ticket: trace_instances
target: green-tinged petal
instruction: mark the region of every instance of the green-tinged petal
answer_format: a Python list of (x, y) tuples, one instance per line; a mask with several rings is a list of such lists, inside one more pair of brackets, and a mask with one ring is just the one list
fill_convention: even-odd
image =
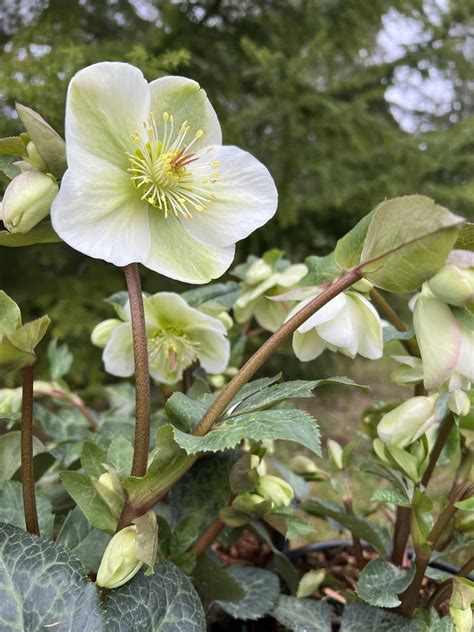
[[(309, 318), (298, 328), (298, 332), (303, 333), (313, 328), (334, 318), (346, 305), (346, 298), (345, 294), (341, 293), (321, 308)], [(288, 320), (312, 300), (317, 294), (316, 292), (314, 295), (304, 300), (291, 311), (286, 320)]]
[(197, 151), (207, 145), (220, 145), (223, 141), (219, 122), (216, 114), (204, 90), (200, 88), (198, 83), (188, 78), (177, 76), (168, 76), (152, 81), (149, 85), (151, 97), (151, 111), (153, 112), (159, 135), (162, 139), (164, 132), (163, 114), (166, 113), (173, 117), (176, 131), (186, 120), (189, 126), (189, 142), (191, 142), (198, 131), (202, 130), (203, 134), (193, 145), (193, 152)]
[(293, 334), (292, 344), (295, 354), (300, 361), (308, 361), (313, 360), (319, 356), (325, 350), (326, 346), (324, 341), (320, 337), (314, 329), (305, 333), (301, 333), (297, 331)]
[(187, 302), (178, 294), (170, 292), (161, 292), (145, 298), (144, 303), (145, 316), (147, 323), (152, 327), (163, 329), (172, 327), (176, 329), (183, 330), (200, 322), (201, 318), (206, 322), (219, 323), (219, 328), (225, 329), (219, 321), (204, 314), (198, 310), (189, 306)]
[(133, 342), (132, 329), (130, 323), (124, 323), (115, 328), (103, 352), (103, 359), (106, 371), (111, 374), (121, 377), (128, 377), (134, 374)]
[(255, 304), (261, 299), (256, 299), (256, 300), (246, 304), (245, 307), (240, 307), (236, 304), (233, 308), (234, 315), (237, 322), (241, 324), (246, 322), (253, 316), (254, 312)]
[(200, 349), (198, 353), (201, 366), (209, 373), (214, 374), (222, 373), (226, 368), (228, 364), (230, 355), (230, 343), (222, 331), (214, 330), (209, 328), (204, 329), (197, 326), (192, 333), (193, 339), (200, 343)]
[(275, 302), (268, 299), (268, 298), (263, 297), (255, 304), (255, 318), (260, 326), (269, 331), (274, 332), (281, 326), (285, 319), (287, 314), (287, 311), (282, 303)]
[(211, 190), (215, 197), (203, 211), (193, 213), (192, 219), (182, 219), (183, 223), (192, 235), (204, 243), (216, 246), (228, 246), (244, 238), (267, 222), (276, 213), (278, 198), (277, 191), (272, 177), (266, 167), (250, 154), (234, 146), (210, 146), (198, 160), (190, 165), (190, 171), (199, 175), (211, 175), (204, 172), (205, 163), (219, 163), (217, 170), (220, 175)]
[(356, 352), (369, 359), (378, 359), (382, 357), (383, 353), (383, 334), (380, 319), (377, 312), (370, 302), (363, 296), (355, 292), (347, 292), (348, 305), (351, 309), (352, 315), (351, 317), (357, 342), (357, 348)]
[(470, 329), (466, 325), (461, 325), (462, 340), (462, 344), (456, 368), (459, 372), (471, 381), (474, 381), (474, 330)]
[(127, 174), (118, 168), (99, 159), (92, 158), (79, 169), (69, 169), (63, 178), (60, 190), (53, 203), (51, 210), (52, 223), (55, 230), (65, 242), (77, 250), (92, 257), (105, 260), (118, 266), (124, 266), (130, 263), (143, 261), (147, 257), (150, 247), (150, 233), (148, 219), (148, 205), (142, 202), (133, 187)]
[(100, 348), (104, 348), (110, 339), (113, 332), (123, 321), (116, 319), (108, 319), (101, 322), (95, 326), (91, 334), (91, 342), (96, 346)]
[(283, 272), (282, 271), (279, 275), (278, 285), (287, 288), (291, 287), (297, 284), (308, 272), (308, 268), (303, 264), (296, 264), (288, 266)]
[(115, 62), (103, 62), (86, 67), (77, 73), (69, 84), (66, 106), (66, 146), (68, 168), (83, 168), (90, 155), (98, 157), (124, 169), (128, 169), (129, 161), (126, 152), (133, 152), (136, 146), (130, 136), (134, 132), (142, 132), (144, 123), (148, 121), (150, 102), (150, 91), (147, 83), (140, 70), (128, 64)]
[(236, 306), (240, 308), (244, 307), (251, 302), (260, 297), (264, 295), (266, 291), (275, 286), (277, 282), (279, 277), (278, 273), (274, 273), (268, 278), (263, 281), (256, 286), (249, 289), (243, 292), (239, 297), (236, 302)]
[(199, 242), (188, 233), (174, 216), (170, 215), (166, 218), (158, 209), (151, 208), (149, 215), (151, 234), (151, 243), (148, 256), (137, 259), (147, 267), (163, 275), (183, 282), (200, 284), (205, 283), (221, 276), (229, 267), (233, 260), (235, 252), (235, 245), (222, 248), (212, 248)]
[(317, 331), (320, 337), (327, 343), (339, 348), (343, 348), (347, 350), (348, 354), (352, 357), (356, 355), (358, 346), (357, 335), (354, 325), (354, 318), (357, 313), (356, 309), (352, 309), (352, 305), (350, 303), (350, 299), (348, 299), (345, 306), (331, 319), (317, 325)]

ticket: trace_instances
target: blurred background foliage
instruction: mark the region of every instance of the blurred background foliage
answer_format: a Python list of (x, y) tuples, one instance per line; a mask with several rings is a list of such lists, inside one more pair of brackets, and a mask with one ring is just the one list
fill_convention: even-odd
[[(237, 259), (277, 246), (296, 262), (311, 254), (325, 254), (354, 223), (383, 198), (417, 192), (429, 195), (455, 212), (473, 218), (472, 201), (474, 190), (474, 2), (468, 0), (109, 0), (0, 0), (2, 18), (0, 28), (0, 137), (20, 132), (14, 109), (15, 100), (33, 107), (63, 134), (65, 92), (69, 80), (78, 69), (101, 60), (123, 60), (139, 66), (149, 80), (165, 74), (183, 74), (196, 80), (205, 88), (219, 115), (225, 144), (235, 144), (252, 152), (269, 167), (279, 189), (280, 201), (276, 218), (239, 246)], [(51, 334), (68, 341), (75, 355), (74, 378), (78, 385), (97, 380), (101, 372), (100, 353), (86, 341), (95, 322), (113, 314), (102, 299), (125, 286), (120, 271), (103, 262), (90, 260), (62, 244), (18, 249), (0, 248), (0, 286), (20, 303), (27, 318), (47, 312), (53, 320)], [(155, 274), (143, 270), (144, 288), (150, 292), (179, 287)]]

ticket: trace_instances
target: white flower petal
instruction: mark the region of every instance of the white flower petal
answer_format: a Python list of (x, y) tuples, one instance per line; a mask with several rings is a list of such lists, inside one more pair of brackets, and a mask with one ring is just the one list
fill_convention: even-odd
[(263, 296), (257, 303), (255, 307), (255, 317), (259, 325), (263, 328), (271, 332), (275, 332), (283, 323), (287, 315), (287, 311), (281, 303), (274, 302)]
[(308, 272), (308, 268), (303, 264), (295, 264), (287, 267), (283, 272), (279, 273), (278, 285), (287, 288), (296, 285)]
[[(316, 326), (326, 322), (334, 318), (346, 305), (346, 295), (342, 293), (332, 299), (309, 318), (297, 329), (301, 333), (308, 331)], [(313, 300), (314, 296), (305, 300), (294, 309), (287, 318), (288, 319), (303, 307)]]
[(358, 345), (357, 333), (354, 327), (354, 316), (349, 299), (344, 307), (333, 318), (322, 323), (316, 326), (317, 333), (324, 341), (337, 347), (346, 349), (349, 355), (353, 356), (357, 353)]
[[(204, 211), (193, 213), (192, 219), (182, 219), (183, 223), (191, 234), (204, 243), (216, 246), (228, 246), (246, 237), (269, 220), (276, 212), (278, 196), (273, 179), (266, 167), (249, 153), (232, 146), (211, 146), (208, 153), (203, 154), (199, 160), (190, 165), (190, 172), (204, 176), (203, 163), (219, 162), (220, 166), (214, 170), (220, 172), (220, 177), (210, 190), (217, 196)], [(212, 173), (211, 166), (207, 176)]]
[(313, 360), (319, 356), (325, 350), (326, 346), (323, 340), (322, 340), (314, 329), (305, 333), (294, 332), (292, 342), (293, 349), (297, 358), (302, 361), (308, 361)]
[(193, 337), (200, 342), (200, 349), (198, 353), (199, 359), (202, 366), (208, 373), (215, 374), (222, 373), (226, 368), (228, 364), (230, 356), (230, 344), (228, 340), (223, 334), (211, 329), (203, 329), (195, 333)]
[(66, 147), (68, 166), (82, 168), (88, 159), (88, 155), (96, 156), (124, 169), (128, 169), (129, 163), (126, 151), (134, 152), (135, 146), (130, 135), (136, 131), (141, 131), (149, 116), (150, 94), (147, 82), (140, 70), (128, 64), (115, 62), (103, 62), (86, 67), (77, 73), (70, 82), (67, 95), (66, 112)]
[(163, 115), (165, 112), (174, 117), (174, 128), (177, 132), (183, 122), (187, 121), (190, 128), (185, 141), (191, 142), (199, 130), (203, 130), (203, 135), (193, 145), (193, 153), (207, 145), (220, 145), (222, 141), (222, 135), (220, 125), (216, 114), (204, 90), (200, 88), (198, 83), (188, 78), (177, 76), (168, 76), (152, 81), (149, 85), (151, 96), (151, 111), (153, 112), (160, 137), (162, 138), (164, 131)]
[(462, 338), (462, 345), (456, 367), (457, 370), (470, 381), (474, 381), (474, 330), (469, 329), (465, 326), (461, 324)]
[(246, 290), (241, 294), (237, 300), (236, 305), (241, 308), (245, 307), (246, 305), (265, 294), (266, 291), (273, 287), (276, 283), (278, 279), (278, 275), (279, 274), (275, 273), (257, 285)]
[(54, 229), (64, 241), (77, 250), (92, 257), (110, 262), (117, 266), (123, 266), (146, 259), (150, 248), (150, 235), (147, 205), (142, 202), (131, 184), (127, 174), (119, 168), (98, 159), (94, 159), (80, 169), (68, 169), (63, 178), (60, 190), (51, 207), (51, 216)]
[(357, 332), (358, 347), (357, 352), (364, 357), (370, 359), (378, 359), (382, 357), (383, 353), (383, 334), (381, 320), (376, 310), (370, 302), (363, 296), (356, 292), (347, 292), (348, 299), (352, 301), (357, 310), (354, 314), (354, 326)]
[(229, 267), (233, 260), (235, 252), (235, 245), (222, 248), (212, 248), (201, 243), (188, 233), (174, 216), (170, 215), (166, 218), (158, 209), (150, 208), (149, 214), (151, 234), (151, 244), (148, 255), (143, 256), (140, 260), (146, 267), (170, 278), (185, 282), (198, 284), (205, 283), (221, 276)]
[(106, 346), (103, 353), (103, 359), (106, 371), (111, 374), (121, 377), (128, 377), (134, 374), (134, 367), (133, 344), (132, 329), (130, 323), (123, 323), (114, 330), (109, 341)]

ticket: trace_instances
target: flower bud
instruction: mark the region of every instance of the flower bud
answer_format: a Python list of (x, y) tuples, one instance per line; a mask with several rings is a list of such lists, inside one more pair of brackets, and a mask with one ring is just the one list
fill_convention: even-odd
[(456, 632), (471, 632), (473, 625), (473, 616), (471, 608), (461, 609), (450, 606), (449, 609), (449, 614), (455, 626)]
[(285, 481), (277, 476), (269, 475), (261, 476), (257, 489), (258, 494), (271, 501), (275, 507), (289, 506), (294, 494), (292, 487)]
[(232, 507), (237, 510), (256, 518), (261, 517), (271, 510), (271, 506), (267, 499), (258, 493), (253, 493), (245, 492), (247, 493), (240, 494), (236, 496), (232, 503)]
[(311, 570), (305, 573), (301, 579), (298, 585), (296, 596), (299, 598), (309, 597), (317, 590), (324, 580), (326, 575), (326, 571), (322, 569), (317, 570)]
[(33, 142), (29, 141), (26, 147), (26, 152), (25, 161), (29, 163), (35, 171), (46, 172), (48, 168), (46, 163)]
[(91, 334), (91, 340), (94, 345), (100, 348), (105, 348), (113, 332), (118, 325), (122, 324), (122, 321), (118, 319), (108, 319), (103, 321), (96, 325)]
[(455, 414), (459, 416), (465, 416), (469, 414), (471, 406), (471, 403), (468, 395), (464, 391), (460, 390), (456, 390), (449, 393), (449, 397), (448, 401), (449, 405), (449, 409)]
[(125, 498), (123, 490), (121, 486), (120, 481), (115, 471), (108, 465), (109, 470), (101, 475), (98, 479), (92, 479), (93, 484), (98, 493), (110, 510), (113, 515), (118, 518), (122, 510)]
[(137, 560), (136, 554), (137, 532), (137, 527), (134, 525), (125, 528), (114, 535), (110, 541), (104, 553), (98, 570), (96, 582), (99, 587), (111, 589), (121, 586), (128, 582), (140, 569), (143, 565), (142, 561)]
[(317, 473), (318, 469), (314, 462), (309, 458), (303, 455), (298, 455), (293, 457), (290, 464), (291, 470), (296, 474), (300, 476)]
[(474, 302), (474, 268), (460, 268), (452, 264), (448, 264), (443, 267), (439, 271), (428, 283), (429, 288), (437, 298), (444, 302), (454, 306), (463, 307)]
[(341, 470), (344, 468), (343, 457), (343, 449), (339, 443), (331, 439), (327, 440), (327, 447), (328, 455), (330, 459), (336, 467), (337, 469)]
[(474, 583), (467, 578), (455, 577), (452, 584), (452, 591), (449, 604), (449, 613), (456, 627), (456, 632), (471, 632), (473, 621), (473, 615), (471, 607), (474, 600)]
[(426, 432), (436, 419), (435, 414), (435, 403), (437, 396), (427, 397), (420, 396), (411, 398), (384, 415), (376, 428), (379, 438), (386, 443), (402, 448), (412, 443)]
[(8, 231), (15, 233), (27, 233), (49, 214), (51, 204), (55, 197), (59, 188), (53, 177), (36, 171), (26, 171), (15, 177), (8, 186), (5, 192), (2, 203), (2, 219)]

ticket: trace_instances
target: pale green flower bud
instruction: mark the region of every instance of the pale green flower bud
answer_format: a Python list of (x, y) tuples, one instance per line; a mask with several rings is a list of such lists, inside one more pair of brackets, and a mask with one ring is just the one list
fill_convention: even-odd
[(233, 508), (255, 517), (260, 517), (268, 512), (271, 508), (265, 497), (257, 493), (252, 493), (246, 492), (236, 496), (232, 503)]
[(109, 471), (102, 474), (99, 478), (92, 481), (95, 488), (110, 510), (113, 515), (118, 518), (122, 510), (125, 498), (125, 496), (118, 477), (115, 471), (109, 466)]
[(221, 311), (216, 317), (225, 327), (228, 332), (232, 327), (234, 323), (234, 322), (231, 316), (225, 311)]
[(294, 494), (292, 487), (285, 481), (277, 476), (270, 475), (262, 476), (256, 489), (258, 494), (271, 501), (275, 507), (289, 506)]
[(309, 458), (303, 455), (298, 455), (293, 457), (290, 464), (291, 470), (296, 474), (300, 476), (317, 473), (318, 469), (314, 462)]
[(98, 324), (93, 330), (91, 334), (91, 340), (94, 345), (100, 348), (105, 348), (113, 332), (122, 322), (121, 320), (117, 319), (108, 319)]
[(422, 436), (436, 420), (435, 413), (435, 403), (437, 396), (426, 397), (418, 396), (409, 399), (384, 415), (377, 426), (377, 431), (378, 435), (383, 442), (398, 447), (402, 448), (412, 443)]
[(261, 282), (269, 277), (272, 273), (272, 269), (270, 265), (266, 263), (263, 259), (259, 259), (253, 262), (247, 271), (245, 277), (245, 282), (250, 285), (255, 285)]
[(474, 302), (474, 268), (460, 268), (451, 264), (443, 266), (439, 271), (428, 283), (430, 289), (436, 297), (444, 302), (454, 306), (462, 307)]
[(114, 535), (110, 541), (103, 555), (97, 574), (96, 583), (99, 587), (111, 589), (119, 587), (123, 585), (133, 578), (143, 565), (142, 561), (137, 560), (136, 554), (137, 534), (137, 527), (134, 525), (125, 528)]
[(5, 192), (2, 203), (2, 219), (8, 231), (15, 233), (27, 233), (49, 214), (51, 205), (58, 192), (59, 188), (53, 177), (36, 171), (27, 171), (15, 177), (8, 186)]
[(327, 447), (328, 455), (330, 459), (339, 470), (344, 469), (343, 454), (343, 449), (339, 443), (331, 439), (327, 440)]
[(26, 148), (26, 155), (25, 159), (36, 171), (47, 172), (48, 168), (46, 163), (33, 142), (29, 141)]
[(299, 583), (297, 590), (296, 597), (301, 598), (310, 597), (319, 587), (323, 581), (326, 575), (325, 570), (322, 569), (318, 570), (311, 570), (304, 574)]
[(455, 414), (461, 416), (465, 416), (469, 414), (471, 406), (471, 403), (468, 395), (464, 391), (460, 390), (455, 390), (449, 394), (448, 405), (449, 403), (449, 409)]

